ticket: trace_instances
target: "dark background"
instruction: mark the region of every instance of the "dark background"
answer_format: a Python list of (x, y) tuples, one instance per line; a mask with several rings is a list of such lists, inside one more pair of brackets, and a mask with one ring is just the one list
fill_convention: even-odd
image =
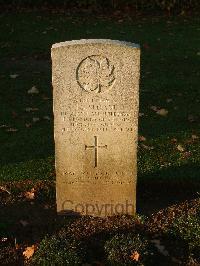
[(13, 9), (15, 10), (25, 8), (61, 9), (68, 11), (73, 9), (79, 12), (85, 11), (106, 12), (124, 11), (127, 14), (133, 14), (137, 12), (141, 12), (150, 13), (155, 12), (171, 14), (182, 14), (186, 12), (197, 12), (200, 8), (200, 0), (72, 0), (52, 0), (48, 1), (36, 0), (0, 0), (1, 11), (8, 9)]

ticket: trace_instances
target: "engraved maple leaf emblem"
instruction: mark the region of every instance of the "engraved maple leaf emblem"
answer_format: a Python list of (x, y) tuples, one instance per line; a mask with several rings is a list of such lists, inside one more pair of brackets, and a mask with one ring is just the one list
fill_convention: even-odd
[(114, 66), (110, 64), (109, 60), (107, 58), (100, 56), (90, 56), (83, 60), (79, 66), (78, 73), (78, 82), (83, 89), (87, 91), (93, 91), (98, 93), (102, 92), (114, 84), (115, 79), (114, 72)]

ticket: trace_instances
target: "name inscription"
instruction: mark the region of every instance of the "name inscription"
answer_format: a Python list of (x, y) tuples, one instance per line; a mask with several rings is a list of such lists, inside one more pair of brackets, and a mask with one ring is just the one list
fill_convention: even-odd
[(65, 111), (60, 112), (61, 120), (63, 123), (62, 132), (77, 131), (86, 131), (91, 132), (98, 131), (102, 132), (103, 131), (121, 131), (131, 132), (134, 130), (131, 126), (133, 123), (133, 117), (131, 113), (123, 106), (115, 104), (110, 104), (109, 100), (105, 100), (104, 102), (95, 102), (93, 98), (89, 100), (85, 101), (80, 100), (80, 106), (77, 111), (72, 111), (69, 116), (69, 113)]

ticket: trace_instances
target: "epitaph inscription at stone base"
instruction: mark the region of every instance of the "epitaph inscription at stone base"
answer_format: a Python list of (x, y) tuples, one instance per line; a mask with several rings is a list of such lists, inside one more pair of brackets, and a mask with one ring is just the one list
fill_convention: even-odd
[(138, 129), (138, 100), (140, 61), (140, 50), (138, 45), (126, 42), (107, 40), (80, 40), (60, 43), (52, 45), (52, 72), (54, 111), (54, 130), (56, 163), (57, 212), (63, 214), (67, 213), (100, 216), (107, 216), (117, 214), (134, 214), (136, 206), (137, 147)]

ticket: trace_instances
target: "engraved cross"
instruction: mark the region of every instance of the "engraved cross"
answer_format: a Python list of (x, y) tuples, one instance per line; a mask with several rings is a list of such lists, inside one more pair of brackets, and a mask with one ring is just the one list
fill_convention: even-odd
[(94, 136), (94, 140), (95, 142), (93, 146), (91, 146), (85, 145), (85, 150), (90, 149), (94, 149), (95, 157), (95, 162), (94, 166), (95, 165), (94, 167), (97, 167), (98, 161), (98, 148), (106, 148), (107, 150), (107, 145), (99, 146), (98, 144), (98, 140), (97, 136)]

